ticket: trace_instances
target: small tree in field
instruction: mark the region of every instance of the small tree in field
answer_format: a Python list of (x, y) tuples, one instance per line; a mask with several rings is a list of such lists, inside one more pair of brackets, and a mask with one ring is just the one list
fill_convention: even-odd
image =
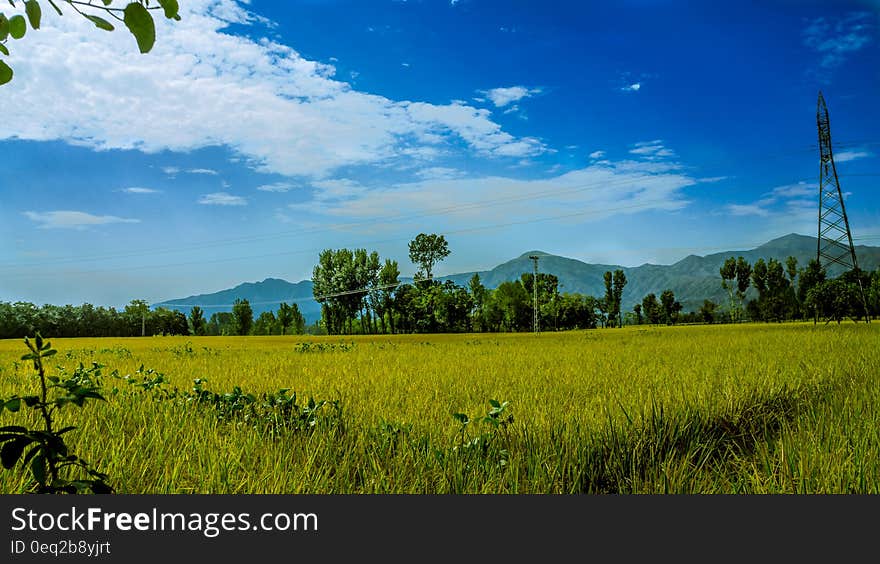
[(236, 299), (233, 305), (234, 326), (237, 335), (248, 335), (250, 332), (254, 322), (253, 311), (247, 299)]

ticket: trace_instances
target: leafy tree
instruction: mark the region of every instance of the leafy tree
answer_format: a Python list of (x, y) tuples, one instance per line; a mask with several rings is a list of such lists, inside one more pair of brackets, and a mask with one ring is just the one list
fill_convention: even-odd
[(610, 271), (605, 271), (603, 277), (605, 291), (603, 313), (607, 314), (609, 320), (605, 322), (610, 324), (610, 320), (614, 318), (613, 313), (615, 306), (613, 283), (613, 273)]
[(715, 319), (715, 312), (717, 308), (717, 304), (712, 301), (708, 299), (705, 299), (699, 311), (699, 316), (703, 322), (708, 323), (713, 323)]
[(808, 310), (813, 313), (814, 321), (816, 323), (818, 313), (815, 308), (809, 308), (806, 306), (807, 296), (810, 290), (826, 280), (826, 271), (816, 258), (810, 260), (805, 268), (800, 274), (800, 278), (797, 291), (797, 297), (799, 302)]
[(195, 335), (206, 335), (207, 323), (205, 319), (203, 310), (198, 306), (193, 306), (190, 312), (190, 322), (192, 333)]
[(501, 329), (508, 331), (521, 331), (531, 329), (532, 321), (532, 300), (521, 283), (507, 281), (499, 285), (492, 293), (489, 306), (493, 309), (497, 309), (500, 313)]
[(859, 316), (860, 302), (859, 290), (857, 285), (842, 277), (824, 281), (812, 287), (807, 293), (805, 304), (808, 309), (813, 312), (816, 317), (825, 317), (828, 323), (833, 320), (839, 324), (844, 318), (849, 317), (855, 319)]
[(378, 272), (378, 285), (376, 289), (371, 292), (371, 301), (372, 305), (380, 324), (380, 329), (383, 334), (386, 333), (386, 317), (392, 333), (394, 332), (393, 299), (394, 292), (399, 285), (399, 279), (400, 273), (397, 261), (387, 259)]
[(284, 335), (288, 327), (290, 327), (293, 322), (293, 312), (291, 306), (284, 302), (279, 305), (277, 320), (281, 328), (281, 334)]
[(305, 331), (305, 319), (296, 303), (289, 304), (281, 302), (276, 318), (281, 330), (282, 335), (286, 334), (288, 328), (292, 328), (292, 334), (303, 334)]
[(131, 328), (131, 334), (143, 336), (147, 334), (146, 327), (146, 318), (149, 311), (149, 303), (143, 300), (132, 300), (124, 309), (124, 313)]
[(642, 324), (642, 305), (638, 303), (633, 306), (633, 312), (635, 313), (637, 324), (640, 325)]
[(254, 321), (254, 314), (248, 300), (239, 298), (234, 301), (232, 313), (234, 320), (234, 326), (235, 334), (240, 335), (246, 335), (250, 334)]
[(252, 331), (254, 335), (272, 335), (281, 327), (273, 311), (263, 311), (257, 318), (253, 325), (253, 329)]
[(660, 300), (663, 318), (667, 325), (672, 325), (677, 321), (677, 317), (682, 308), (682, 304), (675, 299), (674, 292), (670, 289), (666, 289), (661, 293)]
[(419, 265), (420, 269), (419, 273), (424, 275), (426, 279), (431, 280), (433, 276), (433, 266), (438, 262), (446, 258), (450, 253), (446, 239), (443, 235), (419, 233), (409, 244), (409, 257), (413, 264)]
[(626, 276), (622, 270), (618, 269), (613, 272), (613, 288), (614, 308), (611, 313), (611, 315), (618, 318), (618, 325), (622, 327), (623, 325), (623, 320), (621, 310), (621, 305), (623, 290), (627, 282)]
[(479, 274), (475, 273), (469, 281), (468, 287), (474, 307), (472, 314), (473, 319), (472, 324), (476, 330), (483, 331), (486, 327), (484, 318), (484, 307), (488, 298), (489, 292), (482, 283)]
[(645, 317), (649, 324), (657, 324), (661, 322), (662, 318), (662, 307), (655, 294), (653, 293), (649, 293), (643, 298), (642, 305), (642, 309)]
[[(134, 37), (140, 53), (148, 53), (153, 47), (155, 40), (155, 25), (150, 11), (162, 9), (167, 19), (180, 20), (178, 0), (157, 0), (158, 5), (149, 6), (149, 0), (130, 1), (124, 8), (112, 5), (113, 0), (102, 0), (103, 5), (82, 0), (46, 0), (59, 16), (64, 14), (58, 5), (66, 4), (77, 13), (90, 21), (101, 30), (114, 31), (114, 25), (98, 14), (121, 20)], [(17, 14), (8, 17), (0, 11), (0, 53), (9, 56), (8, 39), (20, 40), (26, 35), (27, 23), (34, 30), (39, 30), (42, 18), (42, 3), (38, 0), (8, 0), (13, 7), (24, 5), (25, 15)], [(13, 71), (5, 61), (0, 60), (0, 85), (7, 83), (13, 78)]]

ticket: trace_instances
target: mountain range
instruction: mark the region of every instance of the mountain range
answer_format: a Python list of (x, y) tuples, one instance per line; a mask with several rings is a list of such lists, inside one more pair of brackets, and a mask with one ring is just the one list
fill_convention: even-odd
[[(488, 270), (477, 272), (486, 288), (495, 288), (503, 282), (519, 279), (523, 273), (532, 273), (534, 268), (530, 255), (539, 255), (539, 271), (556, 275), (559, 280), (560, 292), (575, 292), (600, 297), (604, 296), (604, 272), (622, 269), (628, 279), (621, 299), (625, 308), (629, 309), (649, 292), (658, 295), (665, 289), (671, 289), (687, 311), (696, 310), (706, 298), (725, 304), (727, 297), (726, 291), (722, 289), (719, 269), (727, 258), (741, 256), (753, 265), (758, 258), (784, 260), (789, 256), (794, 256), (801, 267), (816, 256), (817, 238), (796, 234), (790, 234), (770, 241), (754, 249), (726, 251), (702, 256), (690, 255), (671, 265), (644, 264), (636, 267), (588, 263), (539, 251), (530, 251)], [(231, 311), (231, 304), (237, 299), (248, 299), (256, 316), (265, 311), (275, 311), (281, 302), (296, 303), (309, 324), (320, 318), (320, 304), (313, 299), (312, 283), (309, 279), (294, 283), (276, 278), (268, 278), (260, 282), (247, 282), (230, 289), (155, 303), (152, 307), (164, 307), (181, 311), (188, 314), (191, 307), (198, 304), (205, 312), (207, 317), (216, 312)], [(873, 270), (880, 266), (880, 248), (860, 245), (855, 247), (860, 267), (864, 270)], [(476, 272), (466, 272), (436, 278), (441, 281), (450, 280), (464, 287)], [(836, 276), (840, 271), (832, 266), (829, 275)], [(403, 283), (412, 279), (402, 278)]]

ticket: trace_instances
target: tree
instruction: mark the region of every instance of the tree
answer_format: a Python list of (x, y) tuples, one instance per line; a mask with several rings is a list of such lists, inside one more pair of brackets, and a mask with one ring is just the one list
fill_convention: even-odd
[(433, 268), (434, 264), (446, 258), (450, 253), (447, 242), (443, 235), (429, 234), (420, 233), (414, 240), (409, 243), (409, 257), (411, 261), (421, 267), (420, 273), (424, 274), (424, 277), (431, 281), (433, 275)]
[(818, 312), (813, 308), (806, 307), (807, 297), (810, 290), (825, 281), (827, 273), (816, 258), (810, 260), (805, 268), (801, 273), (797, 291), (797, 296), (798, 300), (806, 310), (805, 313), (812, 311), (815, 323), (818, 318)]
[(643, 298), (642, 305), (642, 310), (645, 317), (649, 324), (659, 324), (662, 318), (662, 310), (661, 305), (658, 301), (656, 295), (653, 293), (649, 293)]
[(385, 263), (378, 272), (378, 287), (371, 292), (371, 299), (372, 305), (380, 324), (381, 332), (386, 334), (386, 316), (392, 333), (394, 332), (393, 299), (394, 292), (399, 285), (399, 277), (400, 273), (397, 261), (386, 259)]
[(206, 322), (203, 310), (198, 306), (193, 306), (190, 312), (190, 322), (192, 333), (195, 335), (205, 335), (206, 331)]
[(713, 323), (717, 306), (714, 302), (708, 299), (705, 299), (699, 311), (699, 315), (702, 320), (706, 323)]
[(635, 313), (637, 324), (640, 325), (642, 324), (642, 305), (638, 303), (636, 303), (633, 307), (633, 312)]
[(277, 320), (281, 328), (281, 334), (284, 335), (288, 327), (290, 327), (293, 322), (293, 312), (291, 306), (284, 302), (279, 305)]
[(618, 323), (621, 328), (623, 325), (622, 310), (621, 306), (623, 290), (627, 282), (626, 276), (622, 270), (618, 269), (613, 272), (613, 287), (614, 309), (611, 314), (618, 317)]
[(668, 325), (672, 325), (676, 322), (678, 314), (682, 308), (682, 304), (675, 299), (674, 292), (670, 289), (666, 289), (661, 293), (660, 302), (664, 321)]
[(861, 306), (859, 289), (857, 285), (842, 277), (835, 279), (823, 281), (810, 289), (807, 293), (805, 304), (808, 309), (812, 311), (816, 317), (823, 317), (827, 319), (826, 323), (834, 320), (839, 324), (846, 316), (855, 319), (860, 315), (859, 311)]
[[(114, 31), (114, 25), (97, 14), (101, 13), (112, 18), (121, 19), (135, 39), (140, 53), (148, 53), (155, 43), (155, 24), (149, 11), (162, 9), (166, 18), (180, 21), (178, 0), (157, 0), (158, 5), (149, 6), (149, 0), (130, 1), (124, 8), (112, 5), (112, 0), (102, 0), (102, 5), (89, 2), (72, 0), (47, 0), (59, 16), (64, 14), (57, 4), (66, 3), (76, 12), (93, 23), (99, 30)], [(42, 17), (42, 8), (39, 0), (8, 0), (14, 8), (19, 3), (25, 7), (25, 16), (18, 14), (8, 17), (0, 11), (0, 54), (11, 55), (7, 46), (8, 37), (19, 41), (25, 36), (28, 22), (32, 30), (39, 30)], [(0, 85), (7, 83), (13, 78), (13, 70), (4, 61), (0, 60)]]
[(232, 313), (234, 320), (234, 330), (237, 335), (249, 335), (254, 322), (253, 311), (248, 300), (239, 298), (234, 301)]
[(275, 315), (272, 311), (263, 311), (256, 320), (253, 326), (253, 335), (272, 335), (280, 325)]
[(132, 300), (129, 304), (125, 306), (124, 312), (131, 329), (131, 335), (139, 335), (143, 336), (147, 334), (146, 327), (146, 318), (149, 312), (149, 304), (143, 300)]
[(484, 317), (484, 309), (488, 296), (489, 292), (482, 283), (479, 274), (475, 273), (468, 282), (468, 287), (472, 300), (474, 308), (472, 312), (472, 326), (477, 330), (482, 331), (486, 329)]

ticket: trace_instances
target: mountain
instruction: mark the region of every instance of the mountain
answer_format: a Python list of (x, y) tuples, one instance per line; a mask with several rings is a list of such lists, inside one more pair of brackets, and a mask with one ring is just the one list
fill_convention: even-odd
[[(721, 287), (719, 269), (727, 258), (741, 256), (752, 264), (759, 258), (766, 260), (773, 258), (784, 262), (788, 256), (794, 256), (801, 267), (816, 256), (817, 238), (795, 234), (790, 234), (770, 241), (754, 249), (725, 251), (704, 256), (690, 255), (671, 265), (644, 264), (636, 267), (588, 263), (539, 251), (530, 251), (486, 271), (460, 273), (436, 278), (440, 280), (449, 280), (466, 287), (473, 274), (478, 274), (486, 287), (495, 288), (503, 282), (519, 279), (523, 273), (532, 273), (534, 266), (529, 255), (539, 255), (539, 272), (550, 273), (558, 276), (561, 292), (574, 292), (604, 297), (604, 272), (622, 269), (628, 281), (621, 300), (627, 310), (649, 293), (658, 295), (665, 289), (671, 289), (687, 311), (696, 310), (706, 298), (725, 304), (728, 295)], [(230, 311), (232, 302), (237, 298), (248, 299), (256, 316), (264, 310), (277, 310), (279, 302), (296, 303), (310, 324), (320, 318), (320, 305), (313, 300), (311, 281), (305, 280), (294, 284), (280, 279), (269, 278), (261, 282), (247, 283), (219, 292), (166, 301), (153, 305), (177, 309), (187, 314), (194, 304), (204, 308), (207, 317), (217, 311)], [(880, 247), (855, 246), (860, 266), (864, 270), (873, 270), (880, 266)], [(829, 273), (834, 277), (840, 273), (840, 269), (832, 267)]]
[(281, 302), (296, 303), (309, 324), (321, 316), (320, 304), (313, 300), (312, 283), (309, 279), (295, 283), (276, 278), (268, 278), (260, 282), (243, 283), (233, 288), (209, 294), (202, 294), (156, 303), (152, 307), (164, 307), (180, 311), (188, 315), (192, 306), (200, 306), (204, 311), (207, 319), (215, 312), (232, 311), (232, 305), (236, 299), (247, 299), (252, 307), (255, 318), (264, 311), (276, 311)]

